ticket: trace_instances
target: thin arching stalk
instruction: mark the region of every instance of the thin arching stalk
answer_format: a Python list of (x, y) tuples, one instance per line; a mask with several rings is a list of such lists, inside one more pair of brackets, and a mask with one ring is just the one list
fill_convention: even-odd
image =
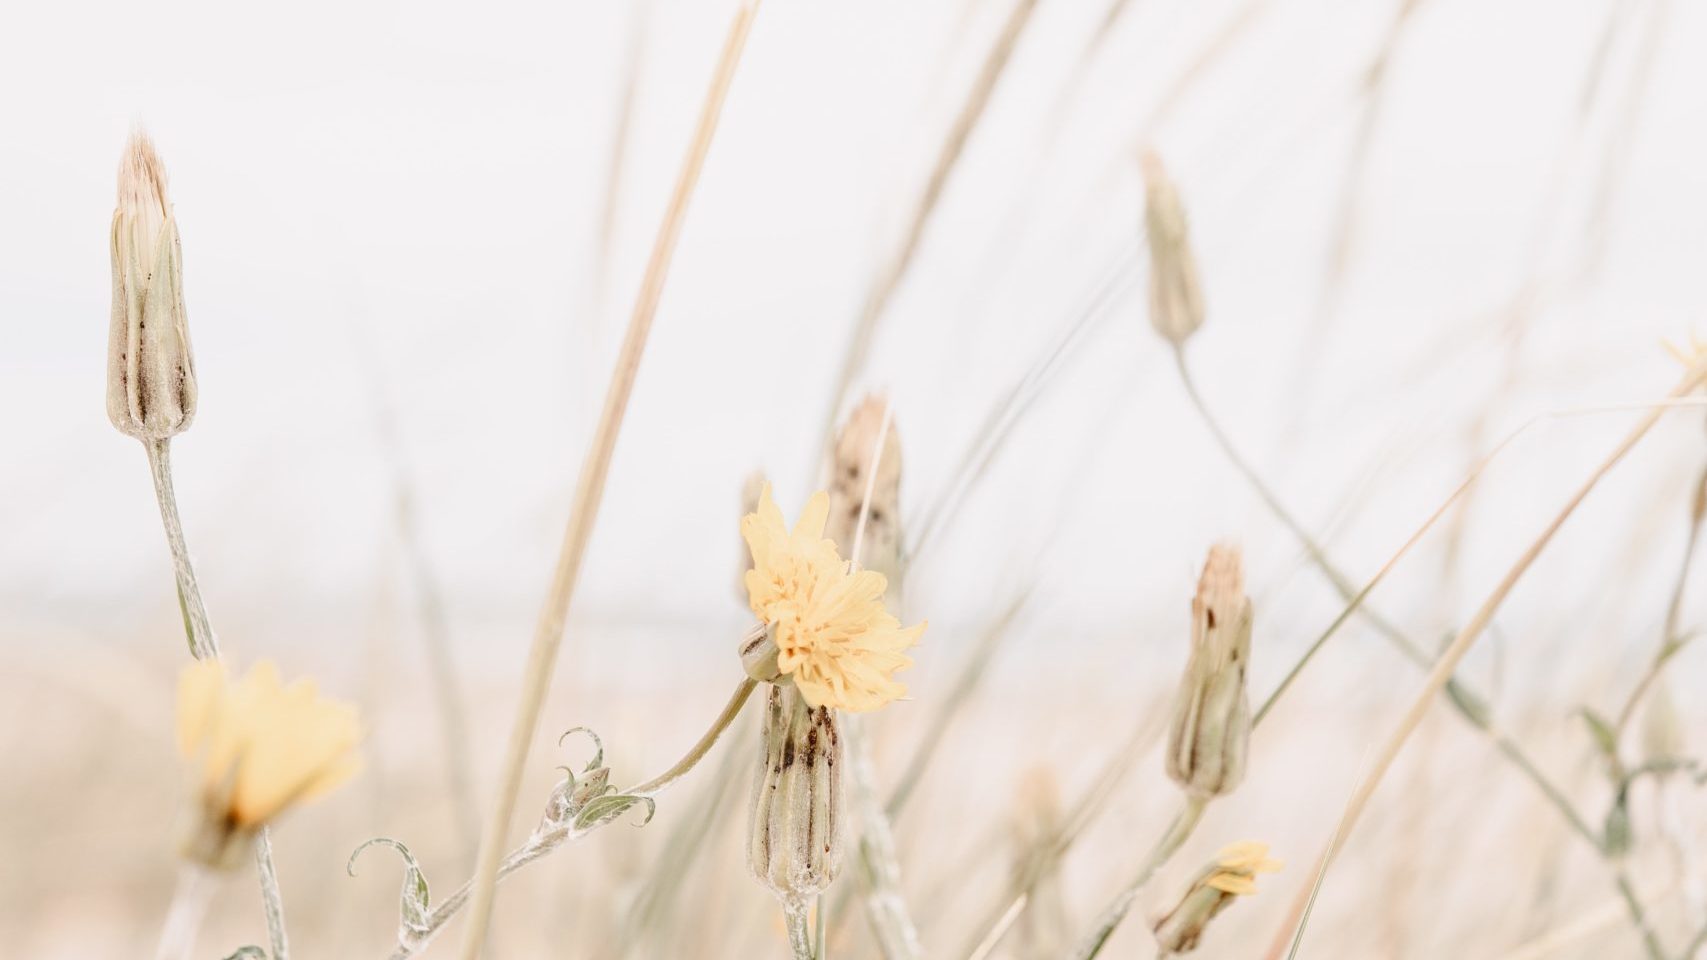
[(536, 626), (494, 804), (484, 830), (477, 861), (469, 920), (460, 952), (464, 960), (474, 960), (479, 955), (490, 918), (502, 848), (521, 785), (522, 776), (561, 644), (568, 613), (604, 490), (617, 439), (687, 211), (760, 2), (745, 0), (735, 14), (647, 266), (605, 399), (603, 411), (581, 471), (552, 584)]

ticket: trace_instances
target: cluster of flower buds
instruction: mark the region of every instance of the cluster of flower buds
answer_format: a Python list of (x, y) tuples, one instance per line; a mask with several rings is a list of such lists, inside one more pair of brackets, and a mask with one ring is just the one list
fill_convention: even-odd
[(1252, 719), (1246, 685), (1253, 615), (1251, 603), (1244, 591), (1240, 553), (1234, 546), (1218, 545), (1210, 549), (1192, 605), (1191, 652), (1177, 696), (1171, 723), (1166, 761), (1168, 774), (1192, 796), (1203, 799), (1231, 792), (1243, 778)]

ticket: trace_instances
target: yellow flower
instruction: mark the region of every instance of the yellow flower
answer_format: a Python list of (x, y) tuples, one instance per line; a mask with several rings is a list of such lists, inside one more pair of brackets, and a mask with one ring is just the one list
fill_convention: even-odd
[(754, 568), (745, 574), (750, 608), (772, 630), (780, 673), (790, 676), (809, 705), (859, 712), (875, 710), (902, 696), (906, 688), (891, 676), (912, 663), (903, 652), (917, 641), (926, 624), (904, 629), (882, 602), (887, 583), (882, 574), (867, 570), (850, 571), (832, 541), (824, 538), (829, 502), (824, 491), (813, 495), (792, 531), (788, 530), (767, 484), (756, 510), (741, 520), (741, 532), (753, 557)]
[[(356, 751), (361, 729), (354, 707), (320, 698), (312, 681), (303, 679), (284, 687), (273, 663), (259, 663), (238, 681), (232, 681), (223, 663), (211, 658), (190, 664), (180, 676), (177, 721), (179, 749), (192, 768), (204, 820), (204, 836), (192, 839), (192, 852), (219, 854), (229, 837), (251, 834), (291, 805), (315, 799), (347, 781), (361, 766)], [(225, 857), (208, 855), (209, 862)]]
[(1282, 863), (1267, 857), (1268, 845), (1253, 841), (1242, 841), (1223, 848), (1218, 855), (1216, 863), (1205, 880), (1206, 885), (1226, 893), (1236, 895), (1252, 895), (1256, 893), (1255, 874), (1275, 872), (1282, 868)]

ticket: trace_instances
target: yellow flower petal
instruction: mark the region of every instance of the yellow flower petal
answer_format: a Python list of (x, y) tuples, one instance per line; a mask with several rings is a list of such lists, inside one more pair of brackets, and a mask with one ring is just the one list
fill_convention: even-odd
[(901, 696), (906, 689), (890, 675), (912, 664), (901, 652), (915, 643), (926, 625), (904, 629), (882, 604), (888, 581), (876, 571), (850, 571), (831, 541), (823, 538), (830, 502), (824, 491), (813, 495), (793, 529), (788, 530), (767, 486), (761, 492), (758, 508), (741, 521), (741, 531), (755, 563), (744, 579), (752, 612), (770, 627), (779, 651), (777, 668), (792, 678), (809, 705), (855, 711), (875, 710)]

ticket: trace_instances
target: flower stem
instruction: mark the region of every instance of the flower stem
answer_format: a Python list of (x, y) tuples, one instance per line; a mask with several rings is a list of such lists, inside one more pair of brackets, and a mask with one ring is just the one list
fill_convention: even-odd
[(215, 888), (215, 878), (205, 869), (195, 864), (186, 864), (181, 867), (173, 899), (168, 909), (155, 957), (159, 960), (191, 960), (198, 931)]
[(176, 586), (191, 654), (198, 660), (218, 656), (217, 643), (212, 632), (185, 541), (172, 482), (169, 452), (170, 439), (143, 440), (149, 461), (155, 490), (167, 541), (172, 555)]
[(1114, 931), (1125, 917), (1141, 891), (1162, 865), (1166, 863), (1191, 834), (1201, 819), (1207, 804), (1206, 799), (1194, 796), (1188, 799), (1135, 877), (1114, 899), (1104, 911), (1090, 935), (1077, 947), (1072, 955), (1077, 960), (1090, 960), (1098, 955)]
[(784, 903), (784, 915), (790, 945), (794, 960), (814, 960), (810, 937), (808, 911), (803, 903)]
[(273, 960), (288, 960), (289, 951), (283, 912), (282, 896), (273, 860), (269, 828), (263, 827), (256, 838), (255, 853), (264, 910)]
[(662, 774), (626, 792), (633, 796), (654, 797), (663, 792), (696, 766), (706, 755), (736, 718), (759, 682), (751, 678), (745, 678), (738, 686), (726, 705), (711, 727), (680, 761)]
[(1669, 960), (1653, 929), (1647, 920), (1645, 912), (1630, 883), (1626, 872), (1620, 867), (1616, 872), (1615, 879), (1617, 888), (1643, 941), (1649, 960)]
[[(168, 438), (144, 441), (165, 533), (172, 556), (179, 600), (191, 654), (197, 659), (218, 658), (219, 651), (185, 541), (172, 482)], [(288, 946), (284, 922), (282, 898), (272, 856), (269, 832), (264, 827), (257, 837), (255, 853), (273, 960), (288, 960)]]

